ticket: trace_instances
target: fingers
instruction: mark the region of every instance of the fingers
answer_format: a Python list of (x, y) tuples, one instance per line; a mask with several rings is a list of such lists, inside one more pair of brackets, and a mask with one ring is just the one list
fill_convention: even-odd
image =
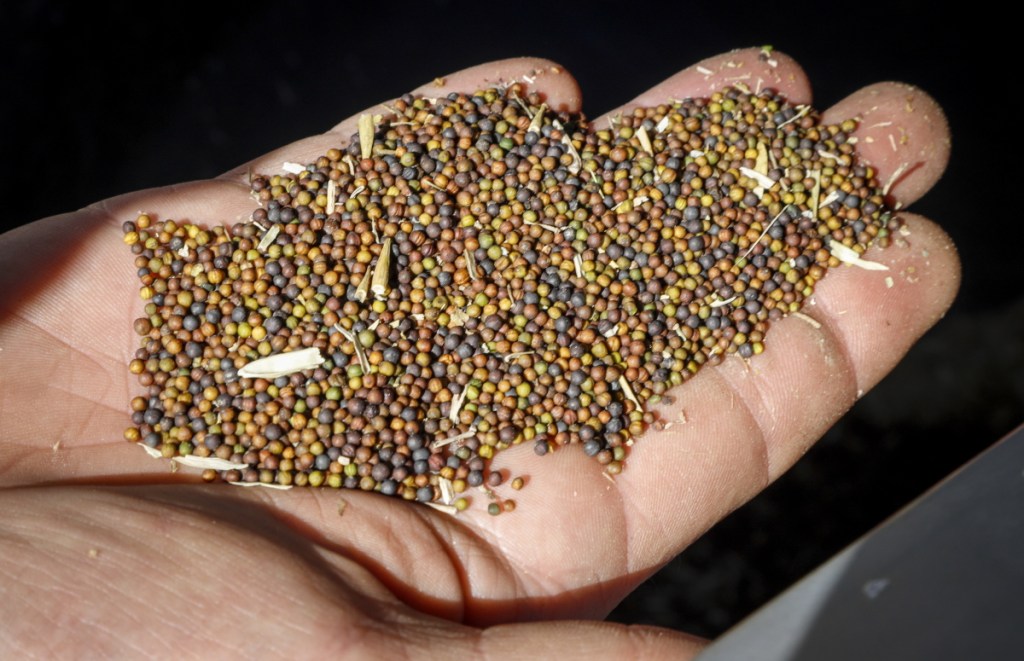
[[(580, 91), (575, 79), (557, 64), (548, 60), (535, 58), (513, 58), (475, 66), (429, 82), (414, 90), (412, 94), (433, 97), (441, 97), (452, 92), (472, 93), (477, 90), (518, 81), (526, 83), (529, 89), (544, 94), (549, 107), (573, 111), (579, 111), (581, 100)], [(328, 150), (346, 144), (357, 129), (358, 118), (362, 114), (388, 113), (387, 102), (354, 114), (323, 134), (318, 134), (283, 147), (223, 174), (220, 178), (236, 181), (244, 179), (249, 172), (273, 173), (281, 171), (282, 163), (289, 161), (301, 163), (311, 162)]]
[(877, 168), (880, 174), (879, 180), (896, 201), (904, 206), (918, 199), (938, 180), (948, 163), (950, 148), (949, 128), (941, 107), (930, 97), (919, 89), (908, 85), (890, 82), (877, 84), (861, 89), (840, 102), (823, 114), (823, 121), (830, 123), (840, 122), (848, 118), (857, 118), (858, 126), (853, 135), (858, 139), (857, 150), (863, 160)]
[(656, 106), (669, 100), (708, 96), (712, 93), (730, 85), (743, 85), (755, 92), (764, 89), (774, 89), (795, 103), (809, 103), (811, 99), (811, 88), (803, 70), (792, 58), (781, 53), (766, 53), (760, 49), (744, 49), (710, 57), (683, 70), (639, 95), (626, 105), (608, 112), (596, 121), (594, 125), (601, 125), (604, 119), (638, 106)]
[(914, 214), (903, 213), (904, 228), (897, 233), (893, 246), (885, 250), (872, 250), (869, 257), (889, 265), (889, 271), (868, 273), (855, 268), (842, 268), (820, 282), (808, 314), (821, 321), (840, 343), (854, 371), (858, 396), (872, 387), (893, 367), (918, 337), (939, 320), (951, 304), (959, 287), (960, 275), (959, 258), (950, 238), (936, 225)]
[[(730, 355), (719, 367), (703, 370), (673, 393), (676, 403), (662, 410), (667, 429), (649, 432), (636, 444), (627, 469), (617, 478), (630, 522), (630, 569), (638, 571), (664, 562), (727, 513), (747, 500), (791, 466), (854, 401), (888, 372), (919, 336), (939, 319), (951, 303), (959, 283), (959, 261), (950, 240), (938, 227), (923, 218), (903, 213), (903, 226), (888, 249), (871, 248), (865, 258), (886, 265), (887, 271), (870, 271), (847, 265), (831, 270), (800, 312), (772, 325), (763, 354), (749, 360)], [(859, 117), (858, 148), (897, 204), (909, 204), (927, 191), (939, 178), (948, 160), (948, 130), (937, 104), (919, 90), (888, 82), (859, 91), (824, 114), (825, 122)], [(661, 86), (661, 93), (685, 94), (694, 89), (695, 77), (688, 72)], [(793, 87), (785, 94), (800, 93), (801, 75), (792, 74)], [(778, 54), (780, 69), (790, 65)], [(641, 103), (655, 102), (645, 93)]]
[(471, 92), (479, 89), (512, 83), (516, 81), (526, 83), (528, 90), (542, 92), (548, 105), (551, 109), (575, 112), (581, 108), (581, 92), (575, 79), (559, 65), (549, 60), (538, 58), (511, 58), (474, 66), (444, 77), (436, 79), (413, 90), (412, 95), (440, 97), (452, 92)]
[[(889, 82), (873, 85), (857, 91), (822, 114), (822, 123), (839, 123), (852, 117), (859, 122), (853, 134), (858, 140), (857, 149), (863, 161), (874, 166), (879, 172), (878, 180), (901, 205), (906, 206), (920, 197), (938, 180), (948, 163), (950, 144), (948, 125), (941, 107), (923, 91), (910, 85)], [(626, 105), (608, 112), (593, 122), (598, 126), (607, 118), (639, 106), (654, 106), (672, 99), (706, 96), (724, 87), (740, 84), (754, 91), (769, 88), (777, 91), (794, 104), (811, 103), (811, 88), (804, 72), (792, 58), (780, 52), (766, 53), (759, 49), (745, 49), (711, 57), (680, 72), (639, 95)]]

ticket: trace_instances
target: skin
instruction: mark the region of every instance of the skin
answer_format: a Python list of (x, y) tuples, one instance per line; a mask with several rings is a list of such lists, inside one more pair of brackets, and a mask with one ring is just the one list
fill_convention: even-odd
[[(901, 212), (907, 228), (890, 249), (871, 249), (865, 258), (890, 266), (884, 273), (845, 266), (829, 272), (801, 315), (773, 324), (764, 353), (748, 361), (733, 355), (678, 387), (674, 405), (661, 411), (670, 428), (643, 436), (614, 482), (575, 447), (541, 458), (522, 445), (499, 454), (494, 465), (528, 480), (522, 492), (499, 486), (497, 493), (517, 500), (517, 512), (492, 518), (479, 506), (457, 516), (363, 492), (305, 489), (281, 491), (201, 483), (123, 441), (128, 401), (138, 388), (126, 367), (137, 341), (130, 327), (143, 308), (119, 226), (142, 210), (166, 219), (245, 221), (253, 206), (244, 180), (247, 170), (276, 171), (283, 161), (307, 162), (354, 133), (357, 113), (328, 132), (289, 145), (215, 179), (132, 193), (0, 235), (0, 472), (0, 657), (134, 655), (228, 657), (382, 656), (499, 658), (557, 654), (562, 658), (691, 658), (705, 642), (678, 632), (599, 621), (630, 591), (714, 524), (782, 474), (944, 314), (959, 284), (959, 262), (949, 238), (927, 219)], [(949, 133), (940, 108), (924, 92), (901, 84), (881, 83), (858, 91), (825, 113), (827, 122), (861, 116), (858, 148), (885, 183), (903, 162), (909, 165), (890, 191), (903, 206), (911, 203), (934, 185), (948, 161)], [(773, 66), (748, 49), (710, 58), (641, 94), (634, 105), (705, 94), (741, 74), (750, 88), (762, 81), (797, 102), (811, 102), (810, 86), (797, 63), (776, 52)], [(427, 96), (474, 89), (530, 74), (553, 106), (579, 109), (581, 94), (570, 74), (549, 61), (516, 58), (468, 69), (421, 88)]]

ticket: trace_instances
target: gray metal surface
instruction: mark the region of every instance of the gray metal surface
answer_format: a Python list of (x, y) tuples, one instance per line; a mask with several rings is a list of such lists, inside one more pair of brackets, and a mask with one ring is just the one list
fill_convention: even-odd
[(866, 660), (1024, 659), (1024, 430), (1022, 426), (868, 535), (859, 540), (718, 639), (697, 658), (701, 661), (756, 659), (760, 661), (823, 660), (829, 661)]

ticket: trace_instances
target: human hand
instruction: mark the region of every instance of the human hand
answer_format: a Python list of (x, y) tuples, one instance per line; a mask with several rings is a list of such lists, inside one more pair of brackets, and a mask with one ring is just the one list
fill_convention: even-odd
[[(312, 656), (327, 653), (422, 656), (544, 654), (686, 657), (701, 643), (676, 632), (582, 621), (602, 617), (628, 592), (727, 513), (779, 476), (866, 390), (879, 380), (949, 305), (959, 280), (956, 256), (946, 236), (926, 220), (902, 212), (909, 233), (869, 258), (891, 266), (886, 275), (843, 266), (827, 274), (801, 316), (774, 322), (764, 353), (748, 361), (733, 355), (674, 390), (676, 404), (661, 411), (666, 421), (687, 420), (641, 437), (623, 472), (610, 482), (599, 465), (571, 447), (540, 459), (528, 445), (498, 454), (493, 466), (531, 477), (514, 515), (494, 517), (475, 507), (454, 517), (420, 506), (357, 491), (236, 489), (175, 474), (121, 438), (134, 382), (126, 367), (137, 341), (130, 327), (142, 307), (119, 227), (141, 211), (203, 223), (245, 221), (253, 208), (244, 173), (277, 170), (283, 161), (308, 162), (354, 133), (356, 115), (328, 132), (282, 148), (219, 178), (125, 195), (70, 214), (41, 221), (1, 236), (0, 311), (0, 509), (0, 567), (7, 651), (86, 655), (134, 650), (152, 654)], [(948, 134), (940, 111), (926, 95), (903, 85), (884, 84), (861, 90), (825, 113), (826, 121), (861, 116), (859, 153), (878, 169), (880, 182), (908, 163), (891, 193), (905, 206), (922, 195), (941, 175), (948, 153)], [(635, 105), (706, 94), (744, 71), (799, 103), (810, 101), (810, 88), (797, 65), (778, 53), (773, 67), (751, 50), (710, 58), (637, 97)], [(529, 76), (554, 106), (579, 109), (580, 94), (570, 75), (539, 60), (506, 60), (463, 71), (420, 91), (431, 96)]]

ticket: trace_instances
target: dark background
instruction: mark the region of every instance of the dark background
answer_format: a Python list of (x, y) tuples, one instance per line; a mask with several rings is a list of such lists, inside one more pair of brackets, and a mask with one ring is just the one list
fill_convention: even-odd
[(701, 58), (732, 48), (770, 44), (800, 60), (815, 86), (815, 105), (823, 109), (863, 85), (889, 78), (917, 84), (945, 106), (953, 136), (952, 161), (944, 179), (913, 210), (940, 221), (959, 245), (964, 266), (963, 288), (951, 312), (883, 383), (861, 401), (793, 470), (751, 503), (733, 514), (638, 590), (611, 615), (616, 621), (658, 624), (710, 636), (717, 635), (1024, 421), (1024, 301), (1020, 287), (1020, 213), (1012, 208), (1020, 187), (1020, 112), (1008, 99), (1019, 87), (1016, 57), (983, 4), (958, 4), (955, 12), (930, 3), (806, 3), (587, 2), (585, 11), (568, 3), (497, 0), (489, 3), (422, 0), (415, 2), (348, 3), (210, 2), (203, 6), (145, 3), (4, 2), (0, 7), (0, 176), (3, 229), (126, 191), (215, 175), (264, 152), (330, 126), (352, 113), (439, 76), (485, 60), (522, 55), (544, 56), (564, 64), (582, 83), (586, 112), (593, 117)]

